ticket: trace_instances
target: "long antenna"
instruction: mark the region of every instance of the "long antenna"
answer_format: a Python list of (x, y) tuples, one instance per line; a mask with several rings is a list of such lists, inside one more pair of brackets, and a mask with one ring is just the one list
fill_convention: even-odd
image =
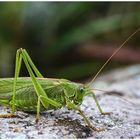
[[(135, 106), (139, 106), (139, 104), (136, 104), (131, 101), (129, 101), (129, 100), (122, 97), (118, 96), (119, 99), (123, 99), (122, 100)], [(106, 91), (101, 89), (94, 88), (91, 88), (91, 90), (100, 91), (106, 93), (110, 91)], [(112, 91), (112, 93), (113, 93), (113, 92)]]
[(130, 40), (136, 33), (140, 31), (140, 28), (139, 28), (129, 36), (122, 44), (121, 46), (120, 44), (120, 47), (114, 51), (114, 52), (107, 60), (99, 70), (96, 75), (95, 75), (91, 81), (91, 83), (90, 81), (87, 85), (89, 88), (96, 79), (99, 74), (100, 74), (103, 69), (108, 63), (117, 52)]

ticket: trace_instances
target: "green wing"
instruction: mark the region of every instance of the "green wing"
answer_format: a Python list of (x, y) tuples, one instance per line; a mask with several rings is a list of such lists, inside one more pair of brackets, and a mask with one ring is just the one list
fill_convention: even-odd
[[(13, 80), (15, 79), (11, 78), (0, 78), (0, 100), (11, 100), (13, 93)], [(22, 78), (18, 78), (17, 81), (16, 91), (19, 92), (24, 92), (24, 90), (29, 90), (30, 93), (30, 89), (33, 89), (33, 85), (31, 79), (32, 78), (26, 77)], [(50, 80), (48, 80), (44, 78), (40, 78), (39, 80), (38, 78), (39, 83), (45, 88), (46, 87), (52, 86), (53, 84), (54, 83)]]

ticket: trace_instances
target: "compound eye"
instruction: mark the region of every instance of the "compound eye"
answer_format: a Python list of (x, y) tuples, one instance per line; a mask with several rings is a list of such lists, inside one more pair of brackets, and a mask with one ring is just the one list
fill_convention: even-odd
[(81, 94), (82, 92), (83, 94), (84, 89), (82, 86), (80, 89)]

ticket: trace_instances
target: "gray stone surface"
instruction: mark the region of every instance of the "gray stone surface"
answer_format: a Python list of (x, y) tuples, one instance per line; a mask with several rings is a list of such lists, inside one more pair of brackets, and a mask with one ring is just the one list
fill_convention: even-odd
[[(86, 97), (82, 103), (81, 108), (92, 124), (97, 128), (106, 128), (106, 130), (101, 132), (96, 132), (87, 127), (81, 116), (76, 112), (72, 110), (67, 110), (66, 108), (62, 108), (58, 110), (47, 111), (41, 115), (41, 118), (38, 124), (35, 123), (35, 114), (30, 114), (19, 111), (17, 111), (18, 117), (16, 118), (0, 118), (0, 138), (22, 138), (20, 139), (29, 138), (140, 138), (140, 67), (138, 64), (137, 66), (129, 67), (124, 70), (119, 69), (117, 73), (117, 70), (111, 72), (98, 79), (96, 83), (94, 83), (94, 87), (103, 88), (109, 92), (95, 92), (97, 96), (101, 106), (104, 109), (102, 110), (113, 113), (109, 116), (104, 116), (100, 114), (94, 102), (91, 97)], [(10, 111), (10, 109), (5, 107), (0, 106), (1, 114), (6, 113)], [(122, 75), (122, 78), (118, 78), (116, 74)], [(131, 72), (131, 76), (129, 75)]]

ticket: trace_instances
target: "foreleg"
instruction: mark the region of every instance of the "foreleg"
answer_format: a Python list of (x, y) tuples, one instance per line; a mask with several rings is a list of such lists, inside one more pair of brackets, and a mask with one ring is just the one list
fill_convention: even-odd
[(80, 107), (79, 107), (72, 103), (68, 102), (67, 105), (68, 108), (74, 109), (78, 111), (83, 118), (86, 123), (89, 127), (95, 131), (99, 131), (98, 132), (106, 130), (104, 128), (98, 129), (93, 126), (88, 119), (81, 110)]
[(112, 113), (110, 112), (103, 112), (103, 111), (100, 105), (99, 104), (99, 103), (94, 93), (92, 93), (93, 99), (94, 99), (97, 106), (99, 110), (102, 115), (110, 115)]

